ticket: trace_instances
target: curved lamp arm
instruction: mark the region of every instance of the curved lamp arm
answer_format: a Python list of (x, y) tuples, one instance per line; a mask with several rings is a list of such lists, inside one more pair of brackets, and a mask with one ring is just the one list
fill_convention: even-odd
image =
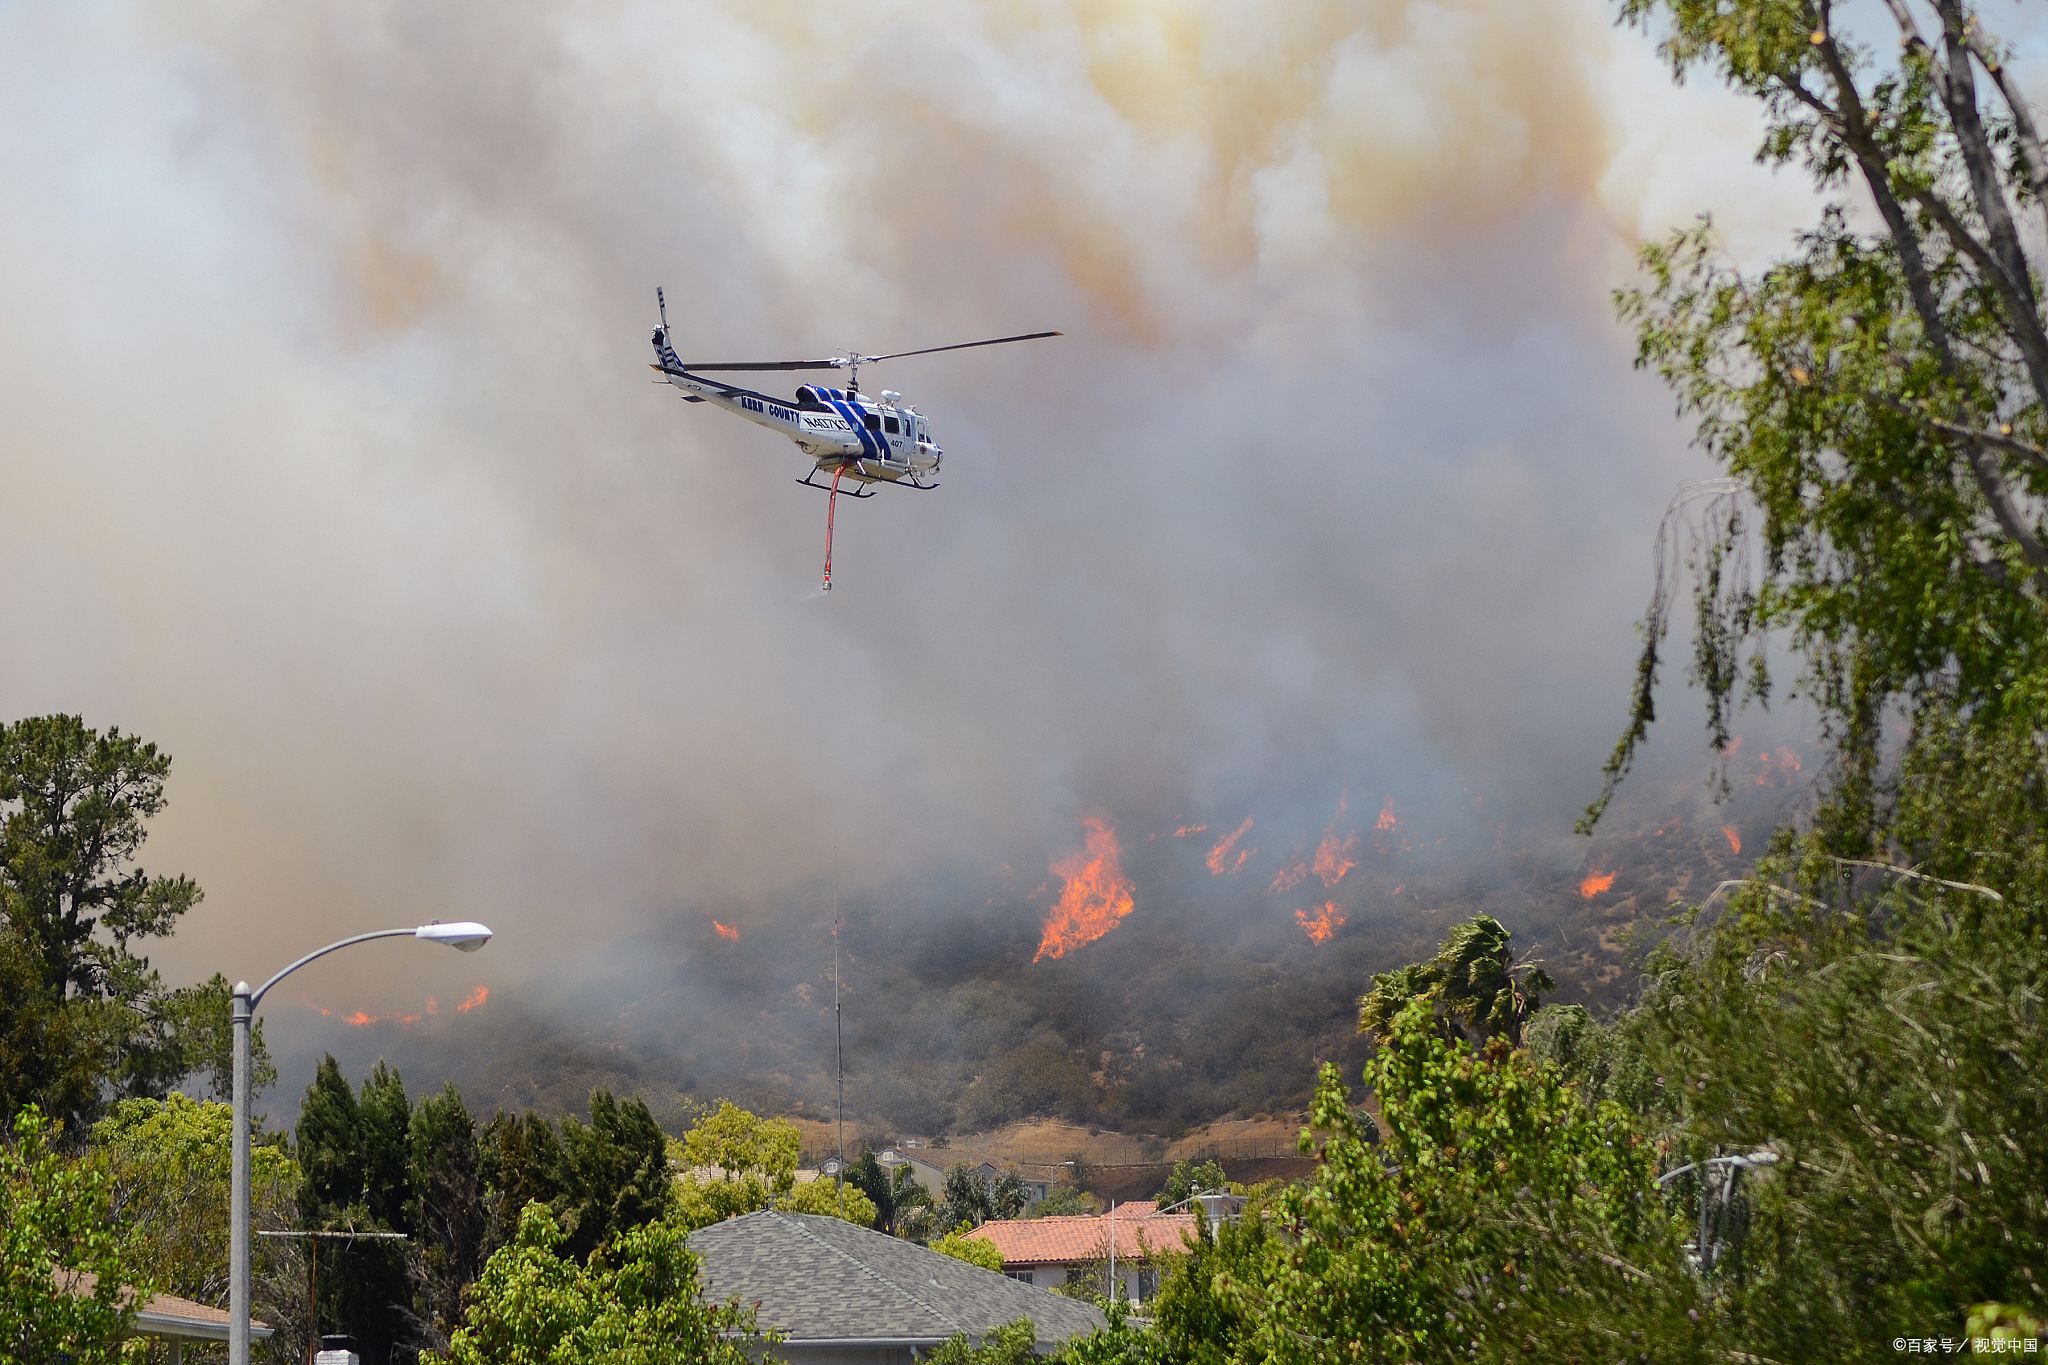
[(248, 996), (248, 1010), (252, 1013), (267, 992), (290, 973), (325, 955), (354, 944), (381, 938), (403, 936), (447, 943), (465, 952), (475, 951), (488, 942), (492, 934), (486, 926), (473, 922), (443, 924), (437, 921), (414, 928), (403, 928), (369, 932), (347, 938), (307, 954), (278, 972), (253, 992), (237, 991)]

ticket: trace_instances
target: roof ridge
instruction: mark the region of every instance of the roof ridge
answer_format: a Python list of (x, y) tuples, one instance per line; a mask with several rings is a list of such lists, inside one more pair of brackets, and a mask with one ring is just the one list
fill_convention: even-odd
[[(848, 1252), (833, 1245), (798, 1222), (791, 1221), (791, 1225), (802, 1235), (833, 1254), (851, 1263), (863, 1273), (897, 1292), (958, 1333), (967, 1334), (967, 1329), (949, 1315), (930, 1304)], [(792, 1220), (806, 1216), (775, 1210), (761, 1211), (778, 1221)]]

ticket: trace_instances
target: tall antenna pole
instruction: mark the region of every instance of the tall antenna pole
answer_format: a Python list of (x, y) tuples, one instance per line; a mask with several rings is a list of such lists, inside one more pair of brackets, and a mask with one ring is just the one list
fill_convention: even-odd
[(835, 913), (833, 935), (834, 957), (835, 1063), (837, 1087), (836, 1110), (838, 1174), (837, 1180), (840, 1218), (845, 1218), (845, 1169), (843, 1131), (843, 1029), (841, 1019), (839, 946), (840, 934), (840, 915), (838, 891), (835, 866), (834, 887), (834, 909)]

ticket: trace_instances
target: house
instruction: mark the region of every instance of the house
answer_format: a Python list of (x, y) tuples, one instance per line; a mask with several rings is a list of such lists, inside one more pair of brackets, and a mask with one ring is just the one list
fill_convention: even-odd
[(687, 1245), (699, 1258), (704, 1297), (717, 1302), (733, 1296), (756, 1308), (759, 1328), (786, 1334), (773, 1355), (794, 1365), (906, 1365), (961, 1332), (978, 1344), (990, 1329), (1027, 1317), (1036, 1324), (1041, 1353), (1104, 1326), (1104, 1316), (1091, 1305), (1048, 1293), (929, 1249), (830, 1217), (767, 1210), (734, 1218), (692, 1232)]
[(1192, 1212), (1156, 1213), (1156, 1200), (1118, 1204), (1111, 1214), (1048, 1217), (987, 1222), (966, 1236), (990, 1242), (1002, 1252), (1005, 1276), (1045, 1290), (1065, 1284), (1079, 1269), (1109, 1260), (1113, 1227), (1116, 1268), (1122, 1296), (1141, 1303), (1158, 1291), (1160, 1255), (1182, 1253), (1197, 1240), (1196, 1221)]
[[(180, 1365), (184, 1344), (226, 1342), (229, 1335), (229, 1312), (178, 1296), (158, 1294), (137, 1305), (132, 1329), (135, 1334), (166, 1342), (169, 1365)], [(90, 1271), (60, 1271), (60, 1285), (76, 1295), (91, 1296), (98, 1278)], [(275, 1330), (263, 1323), (251, 1320), (250, 1339), (261, 1340), (269, 1338)]]

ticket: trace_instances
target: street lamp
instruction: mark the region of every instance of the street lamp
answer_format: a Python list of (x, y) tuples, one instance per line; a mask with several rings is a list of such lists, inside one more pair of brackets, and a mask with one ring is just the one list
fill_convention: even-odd
[(333, 951), (374, 939), (403, 936), (443, 943), (465, 952), (474, 952), (490, 940), (493, 931), (478, 922), (443, 923), (437, 921), (413, 928), (399, 928), (356, 935), (310, 953), (281, 970), (252, 992), (245, 980), (234, 985), (232, 1005), (233, 1049), (229, 1365), (249, 1365), (250, 1321), (250, 1139), (249, 1131), (250, 1031), (253, 1014), (267, 992), (291, 972)]

